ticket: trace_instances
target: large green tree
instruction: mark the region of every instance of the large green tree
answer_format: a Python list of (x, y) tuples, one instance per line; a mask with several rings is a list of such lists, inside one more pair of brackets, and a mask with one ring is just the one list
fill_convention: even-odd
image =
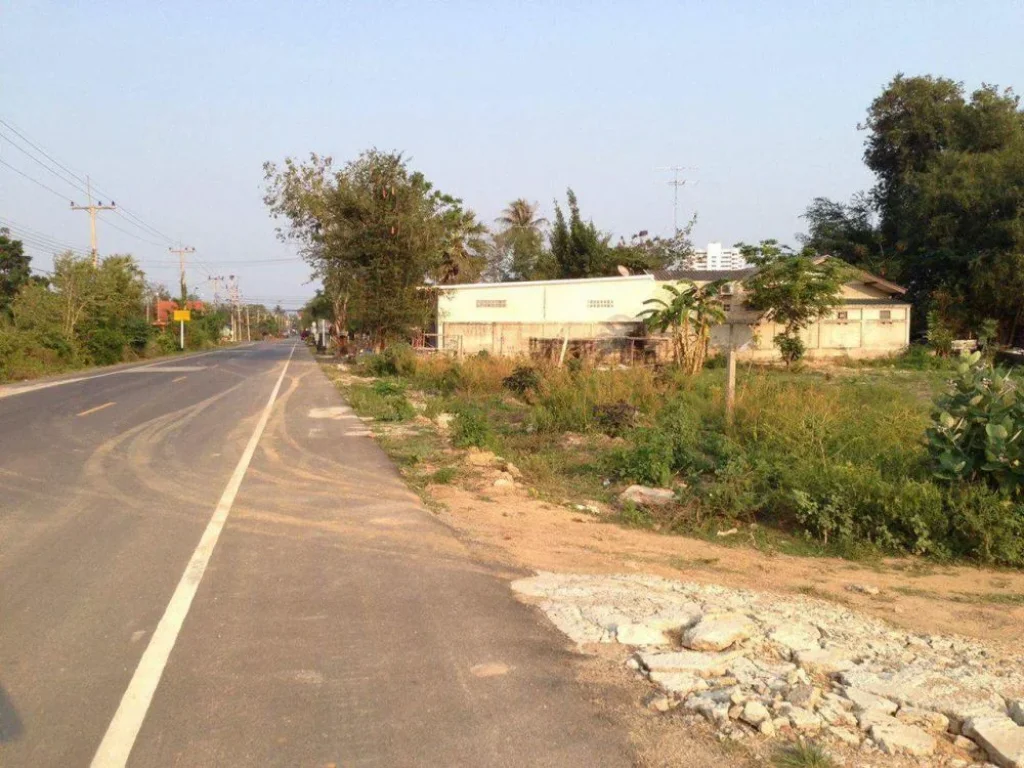
[(279, 231), (282, 238), (295, 242), (317, 276), (324, 280), (324, 290), (331, 304), (339, 307), (338, 297), (347, 309), (343, 324), (369, 332), (378, 347), (390, 341), (408, 336), (414, 328), (426, 326), (431, 313), (432, 295), (423, 285), (471, 276), (478, 263), (473, 252), (480, 232), (458, 199), (436, 190), (423, 174), (410, 169), (402, 153), (370, 150), (338, 169), (330, 158), (313, 155), (304, 163), (288, 158), (281, 168), (270, 162), (264, 166), (266, 186), (265, 201), (274, 217), (285, 220), (287, 226)]
[(805, 242), (820, 252), (828, 252), (908, 285), (919, 323), (930, 312), (961, 334), (976, 333), (989, 317), (995, 320), (1004, 343), (1020, 338), (1024, 300), (1013, 267), (1024, 252), (1024, 113), (1014, 92), (987, 84), (968, 94), (963, 84), (945, 78), (896, 76), (870, 106), (862, 128), (867, 132), (864, 159), (877, 181), (868, 195), (855, 197), (850, 205), (817, 198), (807, 210), (810, 231)]
[(25, 254), (22, 241), (10, 238), (10, 230), (0, 227), (0, 315), (10, 316), (11, 305), (22, 286), (28, 284), (31, 279), (30, 257)]
[(615, 265), (610, 259), (609, 236), (599, 231), (592, 221), (583, 221), (575, 192), (571, 188), (567, 190), (567, 206), (570, 214), (567, 220), (559, 203), (555, 200), (555, 219), (550, 236), (550, 249), (558, 270), (558, 278), (581, 278), (601, 276), (613, 273)]

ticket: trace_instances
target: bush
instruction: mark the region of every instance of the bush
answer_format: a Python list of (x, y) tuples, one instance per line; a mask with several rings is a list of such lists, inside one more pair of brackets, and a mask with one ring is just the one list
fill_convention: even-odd
[(1024, 491), (1024, 397), (1018, 381), (980, 361), (980, 353), (975, 352), (962, 362), (948, 392), (939, 398), (931, 426), (927, 431), (928, 445), (936, 478), (951, 482), (976, 481), (985, 482), (1008, 497), (1020, 497)]
[(417, 369), (417, 359), (413, 349), (410, 344), (401, 343), (388, 346), (382, 353), (366, 356), (360, 361), (364, 370), (374, 376), (399, 376), (408, 377), (414, 375)]
[(384, 397), (399, 395), (404, 395), (405, 391), (405, 385), (400, 381), (389, 379), (382, 379), (372, 384), (372, 388), (375, 393)]
[(96, 328), (86, 335), (85, 347), (91, 362), (97, 365), (110, 365), (123, 361), (125, 348), (127, 344), (127, 339), (123, 334), (115, 330), (107, 328)]
[(953, 554), (968, 557), (990, 564), (1019, 567), (1024, 567), (1024, 504), (1014, 503), (995, 492), (979, 486), (950, 489), (947, 501), (947, 514), (949, 522), (948, 540)]
[(431, 477), (431, 482), (436, 484), (447, 485), (453, 483), (457, 475), (457, 471), (455, 467), (444, 467), (435, 471)]
[(614, 452), (611, 459), (612, 469), (617, 476), (626, 481), (661, 487), (666, 487), (671, 484), (674, 473), (674, 442), (672, 436), (663, 430), (657, 428), (635, 429), (628, 437), (628, 445)]
[(776, 335), (774, 339), (774, 344), (779, 350), (787, 366), (803, 358), (806, 350), (804, 343), (797, 334), (790, 334), (786, 332), (781, 334)]
[(540, 387), (541, 379), (536, 369), (529, 366), (519, 366), (513, 370), (511, 374), (502, 379), (502, 384), (503, 388), (512, 392), (522, 398), (527, 398), (529, 395), (538, 391)]
[(495, 440), (495, 434), (486, 414), (481, 408), (473, 406), (462, 406), (457, 412), (451, 426), (452, 444), (459, 448), (477, 447), (482, 448), (493, 447)]
[(415, 409), (402, 394), (380, 394), (373, 386), (355, 385), (349, 389), (348, 398), (353, 408), (361, 414), (369, 416), (379, 421), (390, 422), (399, 422), (409, 420), (416, 415)]

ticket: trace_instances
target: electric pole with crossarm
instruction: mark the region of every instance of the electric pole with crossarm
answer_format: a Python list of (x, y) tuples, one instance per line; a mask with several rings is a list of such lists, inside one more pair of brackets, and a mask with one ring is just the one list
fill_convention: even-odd
[(181, 309), (187, 309), (187, 292), (186, 283), (185, 260), (185, 255), (189, 253), (195, 253), (195, 247), (185, 247), (177, 248), (169, 247), (170, 252), (178, 254), (179, 258), (180, 268)]
[(110, 210), (116, 210), (116, 205), (112, 200), (109, 205), (105, 205), (99, 200), (97, 204), (93, 204), (91, 193), (91, 184), (88, 176), (86, 177), (87, 187), (87, 206), (76, 205), (72, 200), (71, 205), (71, 210), (83, 210), (88, 212), (90, 220), (90, 237), (91, 253), (94, 267), (98, 266), (97, 232), (96, 227), (96, 216), (99, 211)]

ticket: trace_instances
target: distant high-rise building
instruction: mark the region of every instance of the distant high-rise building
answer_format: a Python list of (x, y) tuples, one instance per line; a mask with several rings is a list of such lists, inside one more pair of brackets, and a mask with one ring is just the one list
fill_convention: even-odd
[(742, 270), (751, 266), (744, 258), (738, 248), (723, 248), (722, 242), (710, 242), (706, 249), (695, 250), (691, 261), (691, 268), (696, 270), (715, 271)]

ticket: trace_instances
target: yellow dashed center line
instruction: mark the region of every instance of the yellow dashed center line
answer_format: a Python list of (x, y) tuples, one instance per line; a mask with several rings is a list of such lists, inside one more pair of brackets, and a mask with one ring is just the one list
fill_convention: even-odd
[(112, 401), (95, 407), (90, 409), (85, 410), (77, 414), (78, 417), (82, 417), (91, 414), (109, 407), (115, 405), (116, 403)]
[(179, 376), (179, 377), (172, 379), (172, 383), (175, 383), (183, 380), (187, 378), (187, 376)]

